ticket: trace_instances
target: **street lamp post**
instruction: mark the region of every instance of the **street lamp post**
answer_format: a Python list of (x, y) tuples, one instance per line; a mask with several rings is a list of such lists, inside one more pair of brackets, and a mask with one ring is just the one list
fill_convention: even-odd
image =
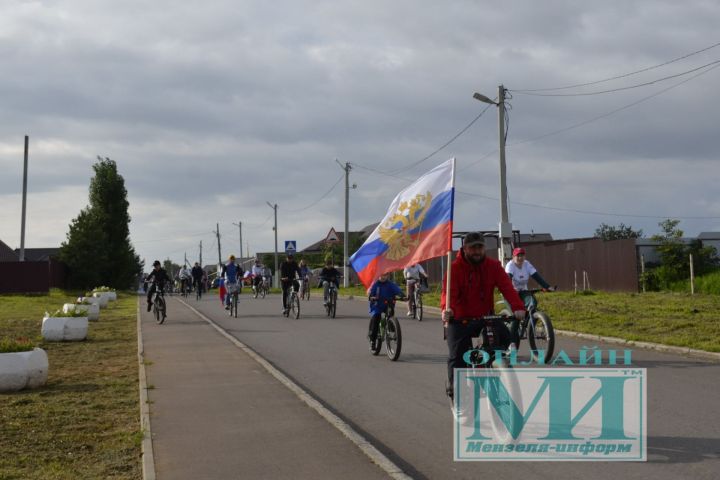
[(499, 225), (499, 246), (498, 257), (504, 264), (511, 259), (511, 247), (512, 225), (509, 220), (507, 200), (506, 165), (505, 156), (505, 94), (506, 90), (502, 84), (498, 88), (498, 102), (478, 93), (473, 94), (473, 98), (482, 102), (498, 106), (499, 134), (499, 140), (500, 182), (500, 199), (501, 219)]
[(278, 269), (278, 242), (277, 237), (278, 239), (277, 230), (277, 208), (278, 208), (277, 204), (271, 204), (270, 202), (266, 202), (274, 211), (274, 226), (273, 228), (274, 232), (275, 248), (274, 259), (275, 269), (273, 277), (274, 281), (273, 282), (275, 288), (278, 288), (278, 278), (279, 274)]
[(241, 262), (244, 257), (243, 254), (242, 229), (242, 222), (240, 221), (237, 223), (231, 223), (235, 226), (239, 226), (239, 244), (240, 248), (239, 253), (240, 251), (240, 256)]

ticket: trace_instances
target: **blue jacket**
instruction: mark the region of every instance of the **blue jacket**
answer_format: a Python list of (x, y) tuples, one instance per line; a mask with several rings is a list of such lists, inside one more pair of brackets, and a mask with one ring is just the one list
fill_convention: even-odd
[(229, 262), (223, 266), (222, 271), (222, 275), (226, 280), (227, 284), (237, 283), (238, 279), (242, 277), (243, 271), (241, 267), (237, 264)]
[(390, 301), (396, 296), (403, 296), (403, 292), (398, 285), (389, 280), (385, 282), (380, 282), (378, 279), (371, 287), (369, 296), (378, 298), (378, 302), (370, 302), (370, 313), (373, 315), (382, 313), (386, 310), (387, 306), (384, 302), (386, 301)]

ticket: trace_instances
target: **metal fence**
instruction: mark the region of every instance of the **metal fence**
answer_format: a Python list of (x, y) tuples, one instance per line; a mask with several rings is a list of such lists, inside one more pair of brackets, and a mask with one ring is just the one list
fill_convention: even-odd
[(55, 260), (50, 261), (26, 262), (0, 262), (0, 293), (48, 293), (50, 288), (64, 288), (66, 279), (66, 268), (64, 264)]

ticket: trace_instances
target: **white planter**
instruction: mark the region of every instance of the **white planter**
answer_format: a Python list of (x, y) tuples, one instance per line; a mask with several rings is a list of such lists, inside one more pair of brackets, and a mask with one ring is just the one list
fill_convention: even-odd
[(85, 301), (91, 302), (91, 303), (99, 305), (101, 300), (100, 298), (92, 296), (88, 297), (79, 297), (78, 296), (77, 303), (82, 303)]
[(75, 312), (86, 313), (89, 321), (99, 321), (99, 313), (100, 309), (98, 303), (88, 305), (86, 304), (64, 304), (63, 308), (63, 312), (66, 313)]
[(109, 300), (109, 296), (106, 295), (106, 292), (95, 292), (94, 294), (93, 292), (93, 297), (98, 298), (99, 302), (100, 308), (105, 308), (108, 306)]
[(117, 300), (117, 293), (114, 291), (111, 291), (107, 292), (103, 292), (106, 293), (108, 296), (109, 300), (114, 302), (115, 301)]
[(87, 337), (88, 325), (88, 317), (47, 317), (43, 319), (41, 333), (45, 341), (74, 341), (83, 340)]
[(26, 388), (36, 388), (45, 384), (48, 376), (48, 359), (44, 350), (37, 348), (27, 352), (0, 353), (0, 392), (16, 391)]

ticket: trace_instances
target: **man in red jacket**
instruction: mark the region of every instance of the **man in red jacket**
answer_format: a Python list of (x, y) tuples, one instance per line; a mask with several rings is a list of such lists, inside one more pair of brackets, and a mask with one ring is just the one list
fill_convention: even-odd
[[(471, 232), (464, 237), (463, 245), (452, 265), (451, 276), (451, 296), (448, 308), (446, 294), (446, 281), (444, 281), (441, 299), (442, 319), (447, 328), (447, 341), (449, 350), (448, 365), (448, 382), (446, 391), (449, 396), (453, 397), (453, 376), (455, 368), (467, 368), (462, 355), (472, 348), (472, 338), (478, 336), (482, 328), (482, 322), (464, 323), (463, 320), (471, 319), (493, 314), (494, 308), (494, 289), (497, 287), (511, 306), (515, 317), (521, 320), (525, 317), (525, 306), (500, 262), (485, 255), (484, 237), (479, 232)], [(500, 342), (504, 349), (510, 342), (510, 333), (504, 325), (499, 330)]]

